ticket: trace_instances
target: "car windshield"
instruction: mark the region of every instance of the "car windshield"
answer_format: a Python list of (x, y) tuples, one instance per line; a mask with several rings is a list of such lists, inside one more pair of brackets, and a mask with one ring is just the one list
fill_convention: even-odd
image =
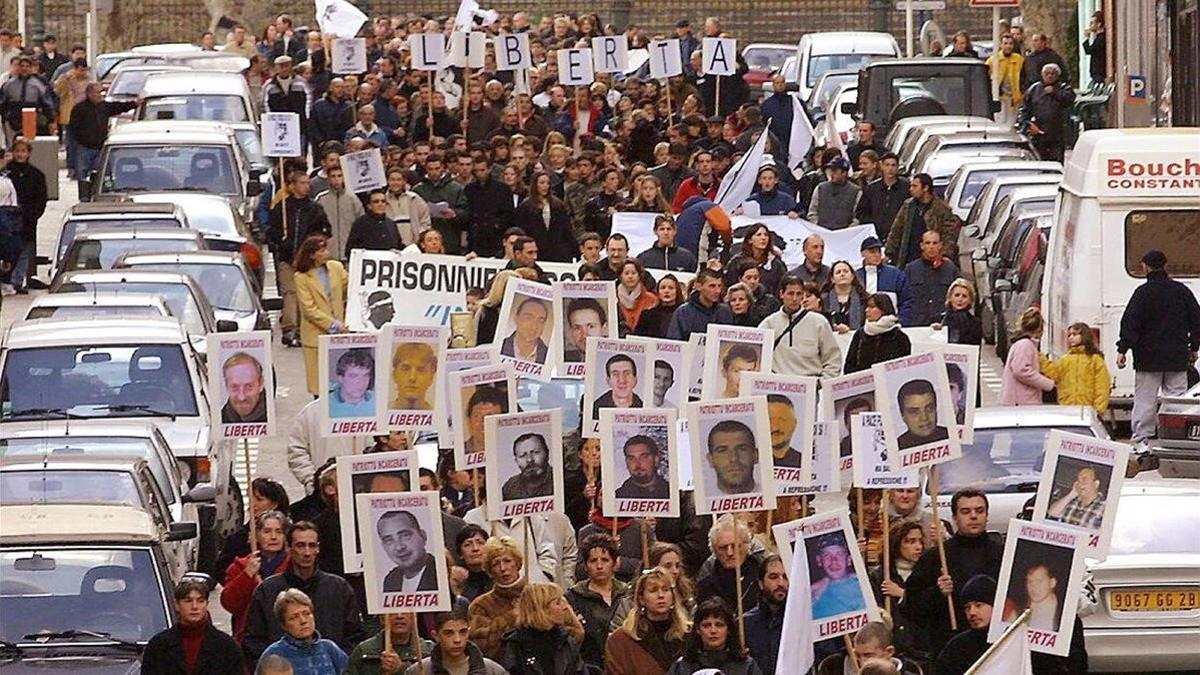
[(182, 227), (182, 223), (172, 218), (143, 219), (118, 217), (110, 220), (99, 220), (95, 219), (81, 220), (69, 220), (64, 223), (61, 230), (59, 248), (56, 258), (56, 262), (61, 262), (75, 239), (83, 232), (91, 228), (104, 227), (126, 227), (130, 228), (147, 227)]
[(964, 115), (970, 113), (970, 89), (968, 85), (968, 79), (965, 74), (958, 75), (942, 72), (933, 75), (900, 77), (893, 78), (890, 82), (892, 89), (891, 95), (892, 107), (897, 103), (913, 96), (926, 96), (938, 102), (944, 110), (944, 114), (955, 115)]
[(35, 471), (0, 471), (0, 505), (43, 504), (91, 504), (124, 505), (144, 508), (142, 500), (132, 474), (120, 471), (39, 469)]
[(239, 128), (235, 130), (235, 136), (238, 142), (249, 161), (261, 164), (265, 162), (260, 136), (255, 129)]
[(196, 396), (182, 348), (176, 344), (155, 344), (142, 346), (116, 345), (111, 346), (45, 347), (9, 350), (0, 379), (0, 419), (11, 420), (62, 419), (68, 416), (95, 418), (113, 418), (155, 416), (198, 416)]
[(168, 251), (192, 251), (201, 250), (198, 242), (194, 240), (173, 238), (169, 239), (139, 238), (116, 239), (86, 239), (75, 243), (64, 262), (63, 269), (68, 271), (77, 270), (96, 270), (111, 269), (115, 261), (121, 256), (128, 253), (147, 251), (163, 252)]
[(1200, 554), (1200, 542), (1195, 535), (1200, 529), (1200, 510), (1195, 508), (1197, 500), (1195, 494), (1162, 495), (1146, 494), (1123, 494), (1117, 510), (1109, 554), (1172, 554), (1185, 553), (1193, 555)]
[(966, 177), (966, 182), (963, 186), (958, 203), (959, 208), (971, 208), (988, 182), (994, 178), (1005, 175), (1022, 174), (1030, 173), (1028, 169), (1014, 167), (1014, 168), (979, 170), (971, 171)]
[(234, 265), (225, 264), (175, 263), (137, 263), (134, 268), (138, 269), (168, 271), (188, 274), (204, 291), (206, 297), (213, 308), (243, 312), (253, 311), (254, 307), (251, 300), (253, 292), (240, 268)]
[(151, 305), (67, 305), (65, 306), (39, 306), (31, 308), (25, 318), (34, 319), (54, 318), (59, 319), (98, 319), (119, 317), (124, 318), (158, 318), (170, 315), (164, 315), (159, 308)]
[(133, 192), (189, 190), (236, 196), (239, 188), (235, 175), (237, 168), (229, 147), (211, 145), (127, 146), (119, 145), (110, 147), (104, 165), (101, 188), (102, 192)]
[(108, 96), (127, 97), (136, 97), (141, 91), (143, 85), (150, 74), (155, 71), (143, 70), (122, 70), (115, 75), (107, 92)]
[[(1036, 492), (1044, 456), (1044, 444), (1052, 427), (1014, 427), (983, 429), (977, 427), (974, 432), (974, 443), (962, 445), (963, 457), (939, 465), (940, 492), (948, 495), (961, 488), (974, 487), (988, 493), (1017, 492)], [(1088, 427), (1060, 427), (1072, 432), (1088, 436), (1094, 436)]]
[(154, 97), (145, 99), (138, 120), (189, 120), (227, 122), (243, 122), (249, 120), (244, 101), (240, 96), (232, 95), (191, 94)]
[(91, 437), (83, 436), (46, 438), (16, 438), (0, 439), (0, 458), (40, 456), (68, 456), (77, 457), (103, 455), (135, 456), (147, 460), (150, 470), (168, 502), (174, 504), (175, 492), (169, 488), (173, 479), (163, 464), (150, 440), (146, 438), (106, 436)]
[(189, 205), (188, 214), (189, 226), (207, 235), (222, 237), (236, 238), (241, 236), (234, 220), (235, 215), (226, 202), (222, 203), (215, 200), (198, 200), (194, 200), (201, 203), (188, 205), (185, 201), (185, 208)]
[(189, 333), (200, 336), (207, 332), (201, 309), (188, 286), (182, 283), (129, 281), (121, 282), (81, 283), (65, 283), (55, 292), (64, 293), (74, 292), (127, 293), (147, 293), (161, 296), (174, 315)]
[[(115, 639), (145, 643), (168, 625), (164, 595), (154, 559), (148, 550), (113, 548), (66, 549), (57, 548), (0, 550), (0, 615), (6, 618), (0, 625), (0, 639), (14, 643), (31, 643), (24, 635), (72, 630), (88, 630), (107, 633)], [(69, 640), (50, 640), (56, 644)], [(89, 640), (81, 636), (73, 641)]]
[(851, 70), (855, 71), (881, 55), (859, 53), (857, 54), (838, 54), (810, 55), (806, 85), (810, 87), (814, 86), (824, 73), (831, 70)]
[(781, 66), (788, 56), (795, 53), (795, 49), (787, 47), (755, 47), (747, 49), (743, 55), (750, 70), (769, 72), (776, 70)]

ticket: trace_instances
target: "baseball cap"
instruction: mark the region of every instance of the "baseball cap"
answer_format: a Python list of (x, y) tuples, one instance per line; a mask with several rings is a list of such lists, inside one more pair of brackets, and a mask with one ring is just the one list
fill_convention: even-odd
[(879, 238), (875, 236), (870, 236), (863, 240), (860, 246), (860, 252), (866, 251), (872, 249), (881, 249), (883, 246)]
[(676, 28), (681, 28), (690, 27), (690, 21), (687, 19), (680, 19), (675, 23)]
[(833, 159), (826, 164), (826, 169), (839, 169), (848, 171), (850, 170), (850, 166), (847, 160), (843, 157), (840, 156)]
[(294, 63), (292, 57), (286, 55), (282, 55), (277, 57), (273, 60), (274, 65), (281, 65)]

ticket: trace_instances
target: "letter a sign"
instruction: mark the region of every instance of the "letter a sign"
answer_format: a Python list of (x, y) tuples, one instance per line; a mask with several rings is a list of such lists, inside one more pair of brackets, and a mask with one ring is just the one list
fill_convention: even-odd
[(704, 37), (702, 45), (702, 65), (704, 74), (708, 75), (729, 76), (736, 74), (736, 39)]

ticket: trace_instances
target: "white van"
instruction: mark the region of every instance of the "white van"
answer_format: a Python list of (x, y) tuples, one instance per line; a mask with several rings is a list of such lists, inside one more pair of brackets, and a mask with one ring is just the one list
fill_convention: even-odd
[(1091, 130), (1081, 135), (1065, 167), (1056, 210), (1043, 283), (1042, 307), (1047, 321), (1043, 347), (1053, 358), (1065, 354), (1067, 326), (1075, 322), (1085, 322), (1098, 332), (1098, 341), (1115, 381), (1111, 404), (1126, 418), (1132, 401), (1134, 375), (1131, 366), (1119, 371), (1114, 365), (1122, 315), (1133, 291), (1145, 281), (1139, 263), (1146, 250), (1159, 249), (1168, 256), (1168, 272), (1200, 297), (1200, 127)]
[(798, 67), (797, 80), (800, 98), (805, 101), (823, 73), (832, 70), (856, 70), (873, 60), (886, 57), (900, 57), (900, 49), (894, 37), (888, 33), (876, 32), (846, 32), (809, 33), (801, 36), (797, 46), (797, 59)]

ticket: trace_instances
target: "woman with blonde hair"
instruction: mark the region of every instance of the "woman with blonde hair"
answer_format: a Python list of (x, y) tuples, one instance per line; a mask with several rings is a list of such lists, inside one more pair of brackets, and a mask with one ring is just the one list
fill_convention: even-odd
[(583, 635), (583, 627), (558, 585), (549, 583), (532, 583), (525, 587), (518, 600), (516, 628), (503, 636), (498, 662), (512, 675), (539, 675), (546, 673), (569, 675), (584, 673), (584, 663), (579, 650), (579, 643)]
[(664, 675), (682, 652), (683, 641), (690, 628), (690, 624), (675, 586), (673, 574), (662, 568), (655, 568), (643, 572), (634, 583), (632, 606), (622, 625), (608, 637), (605, 649), (605, 675)]
[(1022, 314), (1018, 323), (1018, 329), (1010, 346), (1002, 376), (1000, 404), (1008, 406), (1039, 405), (1043, 404), (1042, 393), (1052, 391), (1055, 385), (1054, 380), (1041, 373), (1039, 345), (1044, 327), (1044, 321), (1039, 309), (1032, 306)]
[(525, 559), (519, 545), (510, 537), (491, 537), (485, 545), (483, 554), (484, 570), (492, 580), (492, 589), (473, 600), (468, 609), (469, 637), (488, 658), (496, 658), (499, 653), (502, 636), (518, 624), (518, 603), (526, 584), (522, 571)]
[(671, 208), (662, 191), (662, 183), (657, 177), (651, 174), (643, 174), (633, 181), (633, 188), (631, 192), (633, 199), (624, 210), (634, 212), (671, 214)]
[[(945, 305), (947, 309), (940, 319), (931, 325), (932, 330), (947, 330), (947, 343), (954, 344), (981, 345), (983, 338), (981, 320), (973, 314), (976, 297), (975, 289), (969, 281), (959, 278), (953, 281), (947, 289)], [(901, 320), (905, 319), (902, 312)]]

